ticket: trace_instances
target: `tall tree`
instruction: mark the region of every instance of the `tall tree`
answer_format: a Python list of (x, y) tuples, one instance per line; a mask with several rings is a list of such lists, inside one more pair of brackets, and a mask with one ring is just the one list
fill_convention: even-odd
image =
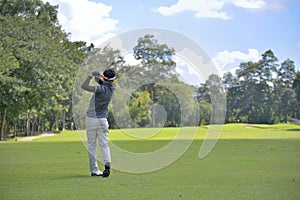
[(176, 64), (173, 60), (172, 56), (176, 55), (175, 54), (175, 50), (174, 49), (167, 46), (167, 44), (159, 44), (157, 39), (155, 39), (153, 35), (145, 35), (145, 36), (138, 39), (138, 43), (133, 49), (133, 54), (135, 59), (140, 60), (146, 72), (151, 72), (146, 74), (146, 75), (150, 75), (151, 79), (158, 80), (164, 78), (170, 78), (174, 75), (174, 71)]
[(273, 81), (273, 73), (276, 73), (277, 71), (278, 64), (277, 63), (278, 59), (277, 58), (271, 50), (269, 50), (262, 54), (262, 59), (258, 61), (257, 76), (255, 77), (259, 78), (259, 82), (262, 83), (272, 83)]
[(241, 63), (238, 70), (236, 72), (236, 77), (226, 73), (223, 78), (223, 82), (227, 90), (227, 113), (226, 122), (234, 122), (238, 119), (243, 122), (252, 123), (264, 123), (287, 122), (288, 118), (298, 116), (299, 108), (295, 103), (295, 96), (291, 89), (292, 85), (296, 78), (294, 62), (287, 58), (280, 66), (277, 62), (278, 60), (272, 51), (269, 50), (264, 53), (259, 61), (255, 62), (249, 62)]
[[(151, 80), (152, 84), (147, 85), (143, 90), (145, 89), (150, 92), (151, 98), (154, 103), (157, 102), (160, 97), (161, 93), (156, 92), (158, 87), (155, 83), (160, 80), (167, 79), (176, 79), (176, 75), (174, 71), (176, 64), (173, 60), (172, 56), (176, 55), (175, 54), (175, 49), (171, 48), (166, 44), (160, 44), (157, 39), (155, 39), (153, 35), (146, 35), (138, 39), (138, 44), (133, 48), (133, 52), (134, 58), (141, 61), (142, 69), (140, 80)], [(152, 117), (152, 126), (155, 126), (155, 119), (154, 110), (152, 105), (151, 119)]]
[[(243, 122), (250, 122), (256, 118), (252, 119), (253, 116), (255, 116), (255, 107), (254, 98), (256, 90), (255, 84), (256, 85), (257, 83), (257, 79), (256, 81), (255, 76), (257, 68), (257, 64), (252, 62), (244, 62), (239, 65), (239, 68), (236, 73), (240, 83), (237, 89), (237, 93), (235, 91), (230, 95), (234, 94), (239, 94), (237, 104), (237, 110), (240, 110), (237, 114), (237, 119), (239, 119)], [(230, 96), (235, 99), (235, 96)]]
[(225, 88), (226, 91), (227, 101), (226, 123), (239, 122), (240, 119), (238, 119), (237, 114), (238, 112), (239, 114), (239, 107), (242, 107), (240, 106), (236, 106), (240, 103), (240, 99), (242, 95), (240, 86), (237, 78), (230, 72), (226, 73), (225, 73), (223, 77), (223, 84)]
[(289, 88), (282, 88), (281, 95), (279, 96), (278, 113), (278, 117), (279, 115), (282, 119), (281, 121), (287, 124), (289, 116), (290, 117), (296, 117), (296, 114), (299, 109), (298, 108), (296, 99), (296, 95), (293, 89)]
[(291, 59), (286, 59), (285, 61), (281, 63), (280, 68), (278, 70), (277, 77), (284, 86), (290, 88), (292, 87), (293, 79), (294, 81), (296, 77), (296, 73), (294, 61), (290, 60)]
[[(217, 124), (224, 123), (224, 119), (226, 112), (226, 95), (222, 80), (218, 75), (214, 74), (213, 74), (209, 76), (209, 78), (204, 82), (206, 83), (201, 84), (197, 92), (196, 98), (197, 98), (200, 108), (200, 124)], [(227, 81), (229, 81), (228, 78)]]
[(223, 124), (224, 122), (223, 120), (225, 116), (226, 112), (226, 94), (224, 91), (224, 89), (221, 77), (217, 76), (219, 75), (211, 74), (206, 82), (208, 86), (210, 93), (211, 100), (212, 104), (212, 112), (211, 119), (210, 123), (215, 124)]
[[(298, 104), (298, 107), (299, 109), (300, 107), (300, 72), (299, 70), (296, 74), (296, 76), (293, 82), (292, 88), (295, 90), (297, 100)], [(297, 117), (300, 118), (300, 108), (297, 113)]]
[(276, 102), (278, 102), (278, 106), (276, 110), (277, 115), (281, 117), (280, 118), (279, 120), (284, 122), (285, 123), (289, 122), (288, 121), (288, 117), (296, 117), (297, 110), (299, 109), (297, 103), (296, 94), (294, 90), (292, 88), (293, 81), (296, 77), (294, 61), (290, 60), (291, 59), (287, 59), (283, 62), (282, 62), (278, 70), (277, 77), (275, 81), (275, 85), (274, 89), (276, 97)]
[(271, 115), (274, 111), (274, 93), (272, 85), (273, 83), (273, 74), (277, 72), (277, 58), (271, 50), (269, 50), (262, 54), (262, 59), (257, 62), (253, 62), (241, 63), (237, 72), (238, 77), (240, 81), (240, 91), (242, 92), (242, 96), (241, 100), (239, 116), (247, 116), (246, 121), (250, 123), (273, 123), (275, 118)]
[(17, 60), (13, 55), (11, 52), (6, 52), (1, 43), (0, 44), (0, 84), (1, 88), (0, 95), (0, 111), (1, 115), (0, 120), (1, 118), (0, 136), (0, 140), (4, 139), (3, 138), (4, 129), (6, 120), (7, 112), (17, 112), (21, 108), (16, 106), (17, 102), (21, 100), (20, 98), (22, 94), (23, 90), (24, 91), (21, 85), (22, 81), (16, 78), (14, 74), (14, 70), (16, 70), (19, 66), (19, 64)]
[(22, 81), (22, 87), (27, 89), (21, 95), (22, 101), (15, 102), (13, 106), (17, 107), (21, 104), (27, 123), (26, 134), (30, 134), (29, 129), (30, 118), (32, 118), (34, 123), (38, 125), (37, 120), (45, 108), (50, 109), (55, 106), (61, 110), (66, 108), (71, 91), (71, 86), (75, 76), (78, 65), (85, 55), (85, 43), (81, 42), (75, 42), (73, 43), (68, 40), (68, 35), (60, 28), (57, 18), (57, 7), (51, 5), (38, 0), (24, 0), (6, 1), (1, 1), (0, 12), (1, 27), (0, 30), (0, 40), (1, 46), (17, 60), (19, 67), (14, 69), (12, 74), (17, 80)]

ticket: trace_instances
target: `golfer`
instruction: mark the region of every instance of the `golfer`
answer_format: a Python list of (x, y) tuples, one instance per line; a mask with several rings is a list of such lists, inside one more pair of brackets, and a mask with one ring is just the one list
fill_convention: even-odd
[[(108, 117), (108, 106), (113, 96), (115, 89), (113, 82), (116, 77), (116, 72), (112, 69), (108, 69), (103, 72), (103, 75), (96, 71), (92, 72), (92, 74), (87, 77), (80, 87), (85, 90), (94, 93), (91, 99), (90, 98), (89, 106), (86, 112), (86, 117), (85, 122), (87, 135), (88, 145), (88, 153), (91, 176), (98, 176), (109, 177), (110, 173), (111, 162), (110, 149), (108, 145), (108, 129), (109, 127), (107, 119)], [(103, 173), (99, 170), (97, 162), (97, 142), (101, 148), (104, 166), (104, 170)], [(95, 80), (100, 84), (97, 86), (91, 86), (90, 82), (93, 77), (95, 77)]]

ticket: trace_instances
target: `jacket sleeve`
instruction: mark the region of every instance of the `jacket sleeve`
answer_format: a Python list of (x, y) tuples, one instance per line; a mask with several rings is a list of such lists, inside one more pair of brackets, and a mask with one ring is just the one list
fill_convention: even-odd
[(95, 92), (95, 86), (91, 86), (89, 85), (90, 81), (92, 78), (92, 76), (88, 76), (82, 84), (81, 87), (83, 89), (90, 92)]
[(103, 80), (99, 77), (95, 77), (95, 81), (100, 85), (104, 84), (103, 83)]

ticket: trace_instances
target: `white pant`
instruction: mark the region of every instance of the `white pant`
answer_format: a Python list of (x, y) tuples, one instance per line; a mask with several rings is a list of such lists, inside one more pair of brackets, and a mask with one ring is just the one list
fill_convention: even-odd
[(102, 152), (102, 156), (104, 164), (109, 165), (110, 165), (111, 162), (110, 149), (108, 145), (108, 126), (109, 128), (108, 122), (106, 118), (94, 118), (86, 117), (85, 122), (87, 135), (88, 143), (88, 148), (89, 164), (91, 173), (101, 173), (101, 172), (98, 167), (97, 160), (97, 140)]

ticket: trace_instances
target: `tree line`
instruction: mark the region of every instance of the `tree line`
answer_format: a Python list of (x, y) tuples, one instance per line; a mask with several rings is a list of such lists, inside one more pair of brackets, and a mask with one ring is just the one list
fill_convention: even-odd
[[(119, 50), (107, 46), (103, 48), (95, 48), (93, 44), (88, 45), (83, 41), (71, 42), (69, 33), (62, 30), (57, 17), (57, 6), (52, 6), (39, 0), (32, 0), (28, 1), (18, 0), (11, 1), (0, 0), (0, 83), (1, 87), (0, 96), (0, 117), (1, 121), (0, 140), (4, 136), (21, 134), (28, 135), (47, 130), (75, 129), (76, 114), (85, 113), (84, 103), (88, 101), (81, 90), (72, 90), (80, 84), (75, 81), (78, 69), (85, 70), (96, 69), (100, 62), (103, 66), (113, 66), (117, 72), (119, 80), (116, 84), (120, 87), (117, 91), (110, 107), (109, 120), (111, 128), (136, 127), (185, 126), (209, 124), (216, 105), (212, 103), (212, 93), (218, 89), (218, 98), (227, 98), (225, 123), (237, 122), (254, 123), (273, 123), (286, 122), (290, 119), (299, 119), (300, 95), (300, 73), (296, 72), (294, 62), (288, 59), (280, 64), (272, 51), (266, 51), (258, 62), (251, 62), (241, 63), (235, 74), (227, 73), (222, 78), (212, 74), (209, 79), (198, 87), (189, 85), (179, 80), (179, 75), (175, 72), (176, 64), (172, 58), (176, 54), (175, 50), (166, 44), (161, 44), (151, 35), (146, 35), (139, 38), (133, 52), (135, 58), (141, 62), (133, 67), (126, 63)], [(137, 84), (150, 79), (149, 83), (135, 88)], [(118, 102), (123, 99), (129, 100), (123, 105)], [(86, 77), (79, 77), (80, 81)], [(74, 106), (77, 113), (73, 112)]]
[(1, 69), (0, 74), (0, 83), (1, 85), (0, 98), (1, 127), (0, 132), (2, 138), (4, 132), (17, 134), (19, 130), (23, 132), (27, 135), (44, 130), (58, 129), (59, 125), (59, 118), (63, 118), (63, 123), (71, 119), (70, 108), (70, 92), (72, 89), (73, 79), (79, 66), (89, 50), (89, 47), (83, 42), (70, 42), (68, 34), (61, 30), (57, 17), (57, 7), (38, 0), (30, 1), (17, 0), (13, 1), (0, 0), (0, 65)]
[[(279, 123), (286, 123), (289, 121), (294, 121), (299, 122), (300, 116), (300, 72), (297, 73), (294, 61), (287, 59), (280, 63), (274, 53), (270, 49), (261, 55), (261, 59), (256, 62), (244, 62), (239, 65), (234, 75), (230, 72), (225, 73), (223, 77), (216, 77), (212, 76), (204, 83), (200, 85), (197, 96), (202, 112), (210, 112), (211, 107), (210, 90), (215, 81), (223, 85), (227, 103), (225, 123), (235, 123), (239, 122), (248, 123), (268, 124)], [(206, 123), (209, 119), (202, 119), (202, 123)]]

